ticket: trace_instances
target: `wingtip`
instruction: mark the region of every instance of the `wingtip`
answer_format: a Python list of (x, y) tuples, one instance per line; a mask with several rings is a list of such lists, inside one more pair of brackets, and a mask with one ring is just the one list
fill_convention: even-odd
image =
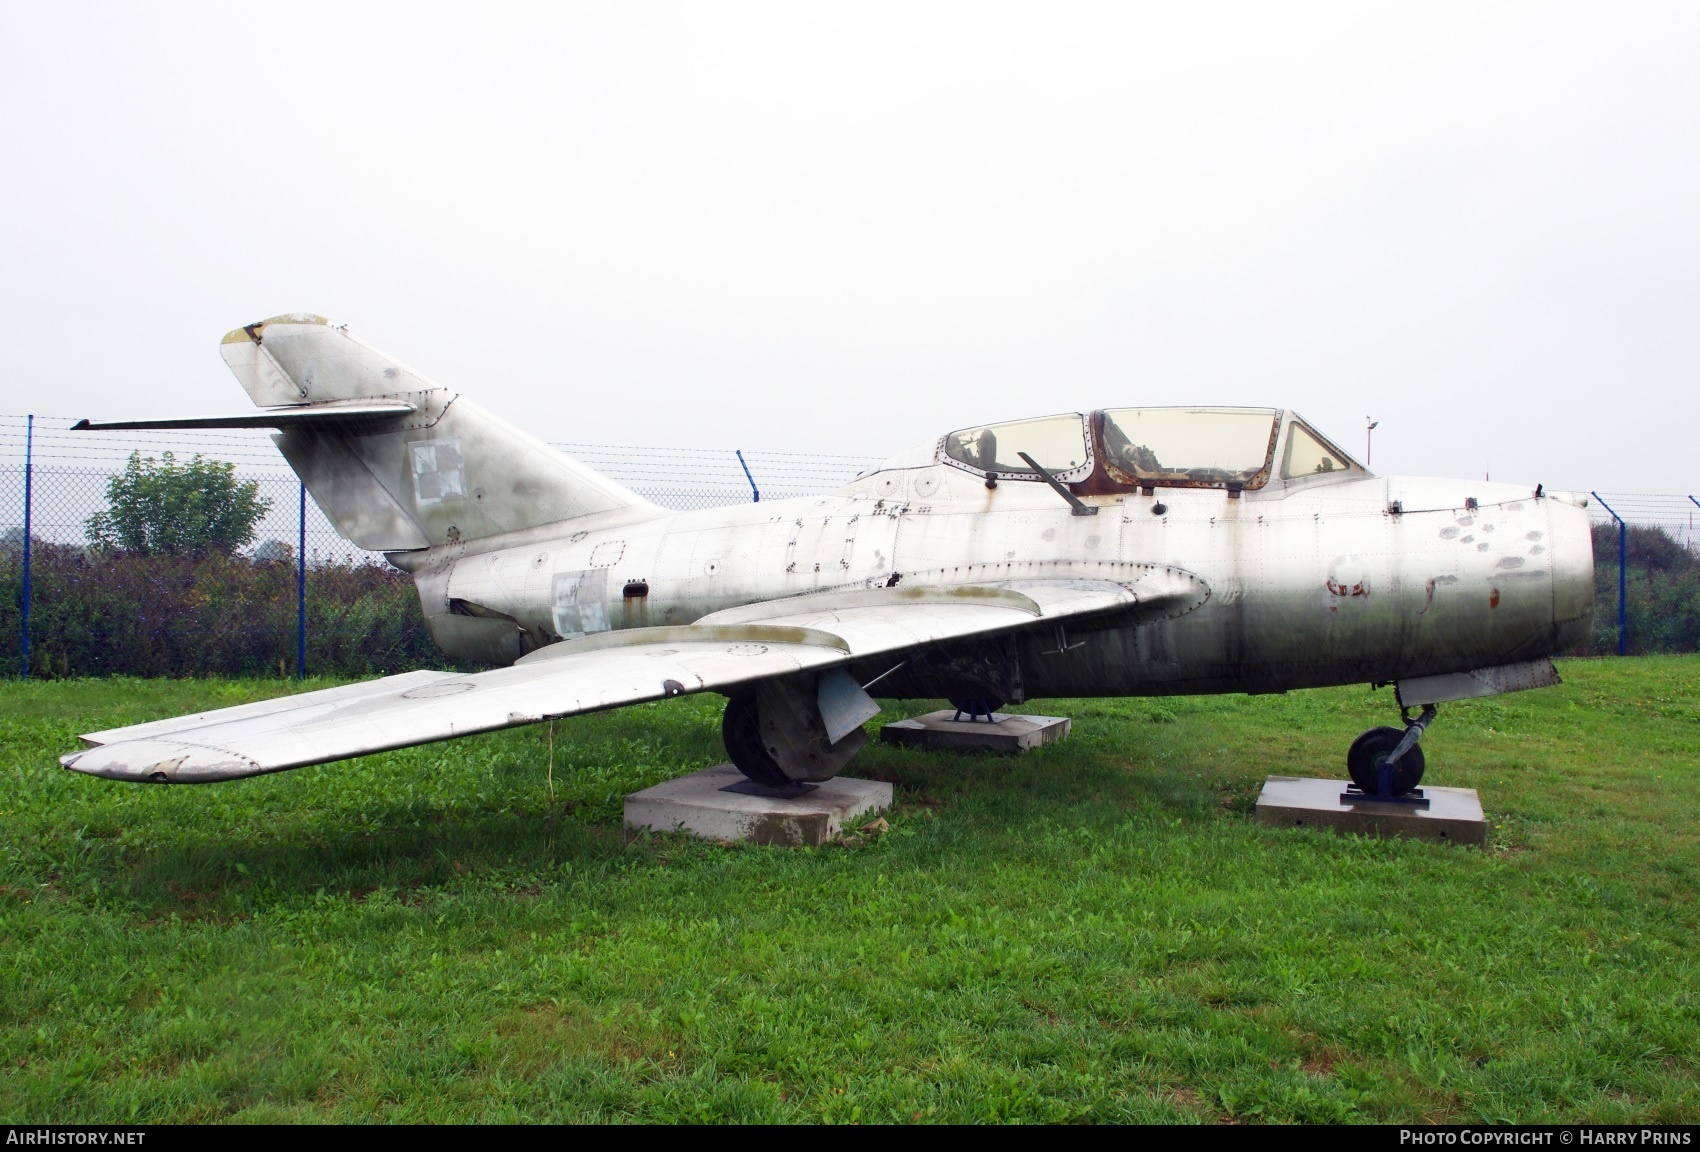
[(138, 740), (103, 746), (61, 756), (60, 765), (68, 770), (109, 779), (145, 783), (203, 783), (242, 778), (260, 774), (266, 770), (256, 761), (239, 753), (157, 740)]

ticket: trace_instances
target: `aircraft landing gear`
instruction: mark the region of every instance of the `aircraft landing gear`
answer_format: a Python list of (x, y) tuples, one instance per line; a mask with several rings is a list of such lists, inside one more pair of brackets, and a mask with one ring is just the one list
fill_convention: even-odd
[(990, 722), (998, 709), (1004, 706), (1005, 701), (996, 697), (975, 696), (971, 697), (952, 697), (949, 701), (956, 710), (953, 720), (961, 720), (965, 713), (969, 721), (984, 720)]
[(794, 784), (761, 742), (755, 692), (748, 691), (729, 697), (723, 715), (722, 731), (724, 744), (731, 762), (749, 780), (768, 788), (787, 788)]
[(1349, 774), (1357, 791), (1345, 794), (1348, 798), (1403, 802), (1424, 801), (1420, 795), (1411, 797), (1425, 770), (1425, 759), (1418, 742), (1437, 714), (1436, 705), (1425, 705), (1418, 718), (1412, 719), (1407, 708), (1401, 708), (1401, 716), (1406, 726), (1403, 731), (1390, 727), (1373, 728), (1360, 735), (1352, 744), (1347, 757)]
[[(836, 776), (870, 740), (859, 724), (878, 712), (878, 707), (844, 671), (833, 671), (822, 677), (779, 678), (763, 681), (730, 696), (723, 715), (722, 735), (730, 761), (755, 785), (775, 789), (803, 789)], [(832, 740), (827, 723), (841, 725), (839, 740)], [(831, 722), (823, 709), (831, 712)]]

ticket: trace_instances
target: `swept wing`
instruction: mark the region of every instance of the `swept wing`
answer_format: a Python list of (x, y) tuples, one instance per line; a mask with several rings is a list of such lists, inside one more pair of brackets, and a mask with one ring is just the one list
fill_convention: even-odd
[(161, 782), (207, 782), (267, 773), (594, 711), (889, 656), (894, 665), (916, 647), (1105, 616), (1141, 618), (1189, 610), (1209, 595), (1198, 579), (1176, 569), (1148, 569), (1137, 580), (1032, 580), (987, 584), (863, 590), (763, 603), (711, 615), (693, 625), (625, 630), (550, 645), (508, 667), (471, 675), (426, 671), (86, 735), (93, 748), (61, 758), (65, 768), (109, 778)]

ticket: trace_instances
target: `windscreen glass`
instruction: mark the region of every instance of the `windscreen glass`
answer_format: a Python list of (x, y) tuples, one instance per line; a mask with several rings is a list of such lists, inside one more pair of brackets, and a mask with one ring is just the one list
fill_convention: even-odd
[(1284, 480), (1356, 469), (1356, 464), (1301, 423), (1295, 422), (1291, 425), (1281, 473)]
[(1268, 466), (1277, 413), (1266, 409), (1206, 409), (1150, 408), (1107, 410), (1104, 414), (1104, 462), (1115, 470), (1147, 483), (1204, 485), (1233, 482), (1254, 482)]
[(948, 458), (981, 473), (1035, 475), (1019, 454), (1024, 452), (1046, 470), (1065, 480), (1081, 474), (1089, 463), (1084, 421), (1078, 413), (968, 429), (952, 433), (945, 438), (945, 453)]

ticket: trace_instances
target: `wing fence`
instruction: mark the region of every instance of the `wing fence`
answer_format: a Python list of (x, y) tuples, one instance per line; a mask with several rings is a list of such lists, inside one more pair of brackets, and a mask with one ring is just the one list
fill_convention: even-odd
[[(72, 432), (70, 417), (0, 415), (0, 674), (19, 675), (358, 675), (445, 664), (427, 638), (412, 582), (377, 554), (356, 548), (339, 535), (301, 486), (264, 431)], [(1700, 502), (1690, 495), (1601, 492), (1592, 501), (1599, 592), (1594, 633), (1584, 652), (1694, 650), (1700, 643)], [(110, 491), (132, 453), (186, 462), (196, 456), (227, 463), (265, 506), (252, 539), (235, 551), (176, 556), (115, 554), (90, 548), (90, 519), (108, 508)], [(707, 448), (558, 442), (556, 447), (656, 504), (682, 511), (748, 502), (831, 492), (878, 463), (871, 457)]]

